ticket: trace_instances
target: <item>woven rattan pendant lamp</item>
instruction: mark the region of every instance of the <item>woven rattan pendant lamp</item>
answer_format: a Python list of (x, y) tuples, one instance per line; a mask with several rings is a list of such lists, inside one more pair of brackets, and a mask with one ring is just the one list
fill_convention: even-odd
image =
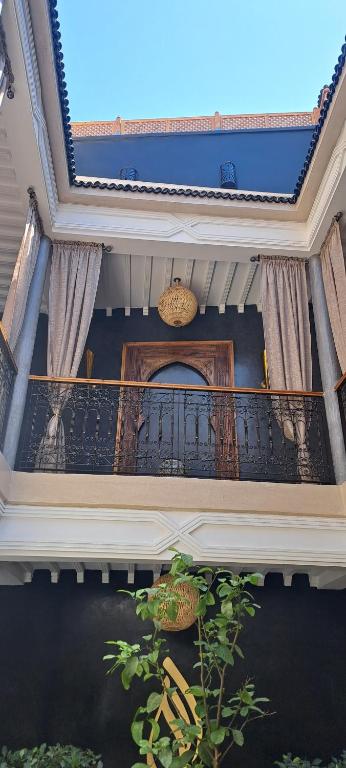
[(161, 318), (165, 323), (171, 326), (178, 327), (188, 325), (194, 318), (196, 314), (198, 306), (196, 298), (192, 291), (181, 285), (181, 279), (177, 277), (174, 280), (174, 285), (167, 288), (160, 297), (158, 305), (158, 311)]
[(184, 582), (179, 584), (175, 584), (175, 578), (170, 574), (165, 574), (156, 579), (152, 586), (158, 590), (161, 584), (165, 584), (168, 591), (174, 595), (178, 611), (175, 620), (169, 619), (167, 615), (168, 600), (165, 601), (165, 593), (162, 589), (162, 601), (159, 612), (159, 617), (162, 629), (166, 631), (179, 631), (187, 629), (195, 623), (196, 619), (196, 612), (199, 596), (198, 590), (190, 584)]

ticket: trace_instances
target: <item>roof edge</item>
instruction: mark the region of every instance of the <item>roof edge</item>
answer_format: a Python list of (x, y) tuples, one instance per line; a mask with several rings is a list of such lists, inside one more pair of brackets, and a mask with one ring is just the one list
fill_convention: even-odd
[(61, 40), (60, 24), (57, 9), (57, 0), (47, 0), (48, 4), (54, 55), (54, 61), (57, 80), (64, 135), (69, 181), (72, 186), (79, 187), (105, 189), (129, 192), (133, 191), (154, 194), (187, 196), (228, 200), (235, 200), (257, 202), (295, 204), (299, 197), (317, 146), (320, 135), (331, 105), (346, 61), (346, 37), (336, 64), (327, 96), (321, 109), (319, 119), (315, 127), (304, 163), (298, 177), (292, 196), (288, 198), (281, 195), (272, 195), (251, 193), (247, 194), (233, 192), (215, 191), (206, 187), (204, 190), (195, 190), (188, 188), (172, 188), (168, 185), (163, 186), (157, 185), (148, 186), (137, 184), (133, 185), (113, 182), (107, 183), (98, 180), (90, 182), (78, 180), (76, 174), (73, 140), (69, 107), (69, 103)]

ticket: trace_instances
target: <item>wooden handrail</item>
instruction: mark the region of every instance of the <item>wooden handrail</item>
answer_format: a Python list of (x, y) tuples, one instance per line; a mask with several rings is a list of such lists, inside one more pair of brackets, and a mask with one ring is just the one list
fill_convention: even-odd
[(7, 352), (9, 356), (15, 371), (17, 374), (18, 370), (17, 365), (13, 355), (13, 353), (10, 347), (4, 327), (2, 321), (0, 321), (0, 331), (2, 338), (7, 350)]
[(334, 389), (335, 389), (336, 392), (342, 385), (346, 380), (346, 370), (339, 379), (336, 384)]
[(290, 395), (295, 396), (304, 396), (323, 397), (325, 393), (317, 391), (275, 390), (258, 388), (236, 387), (231, 387), (200, 385), (190, 385), (163, 383), (158, 384), (150, 382), (127, 381), (107, 379), (94, 379), (67, 377), (50, 377), (46, 376), (30, 375), (28, 380), (37, 381), (43, 381), (55, 383), (66, 383), (79, 384), (100, 385), (107, 386), (107, 385), (123, 387), (134, 388), (182, 390), (187, 390), (213, 392), (261, 394), (278, 395), (286, 396)]

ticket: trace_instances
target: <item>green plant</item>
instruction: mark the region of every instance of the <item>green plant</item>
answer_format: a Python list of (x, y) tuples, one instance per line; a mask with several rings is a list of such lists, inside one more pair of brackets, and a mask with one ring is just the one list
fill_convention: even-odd
[(99, 755), (95, 755), (91, 750), (84, 750), (71, 746), (62, 746), (59, 744), (53, 746), (42, 745), (29, 749), (24, 748), (16, 751), (9, 750), (5, 747), (2, 747), (0, 757), (0, 768), (103, 768), (103, 764)]
[(344, 750), (339, 758), (332, 757), (327, 766), (322, 767), (322, 759), (316, 758), (311, 761), (297, 757), (292, 757), (292, 753), (290, 753), (283, 755), (282, 760), (275, 763), (279, 768), (313, 768), (317, 767), (324, 768), (346, 768), (346, 751)]
[[(169, 572), (174, 579), (170, 586), (164, 584), (127, 593), (135, 600), (137, 615), (144, 621), (150, 619), (154, 624), (154, 632), (142, 636), (141, 643), (130, 644), (122, 640), (107, 641), (115, 651), (104, 656), (104, 660), (111, 662), (108, 674), (119, 670), (124, 688), (128, 691), (135, 677), (152, 684), (153, 688), (144, 705), (137, 709), (131, 727), (132, 737), (139, 749), (139, 754), (152, 766), (167, 768), (203, 767), (218, 768), (234, 746), (243, 747), (245, 729), (251, 722), (268, 714), (262, 707), (269, 699), (256, 696), (254, 684), (248, 679), (230, 695), (228, 681), (236, 660), (244, 657), (238, 640), (243, 627), (244, 618), (253, 617), (258, 607), (247, 587), (257, 584), (259, 573), (240, 577), (228, 570), (205, 567), (194, 569), (192, 557), (175, 551)], [(196, 719), (193, 723), (183, 714), (177, 698), (179, 694), (177, 686), (167, 682), (167, 676), (164, 664), (168, 651), (160, 622), (166, 617), (174, 622), (178, 611), (177, 595), (174, 588), (183, 583), (191, 584), (198, 592), (196, 615), (197, 636), (194, 642), (199, 682), (183, 692), (185, 696), (192, 695), (197, 702), (195, 711)], [(168, 704), (170, 733), (161, 733), (159, 721), (164, 698)], [(145, 761), (134, 764), (133, 768), (147, 768)]]
[(322, 761), (317, 758), (312, 761), (298, 757), (292, 757), (292, 753), (288, 753), (283, 756), (281, 761), (276, 761), (275, 764), (280, 768), (311, 768), (321, 766)]
[(329, 763), (328, 768), (346, 768), (346, 750), (343, 750), (339, 758), (331, 757), (331, 762)]

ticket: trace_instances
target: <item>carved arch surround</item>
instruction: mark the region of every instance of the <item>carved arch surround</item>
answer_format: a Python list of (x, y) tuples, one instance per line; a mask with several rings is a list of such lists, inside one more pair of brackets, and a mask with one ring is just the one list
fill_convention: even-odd
[(172, 363), (182, 363), (198, 370), (203, 376), (210, 386), (234, 386), (233, 341), (191, 341), (173, 342), (147, 342), (143, 343), (131, 342), (123, 345), (121, 376), (122, 381), (148, 381), (155, 372)]

